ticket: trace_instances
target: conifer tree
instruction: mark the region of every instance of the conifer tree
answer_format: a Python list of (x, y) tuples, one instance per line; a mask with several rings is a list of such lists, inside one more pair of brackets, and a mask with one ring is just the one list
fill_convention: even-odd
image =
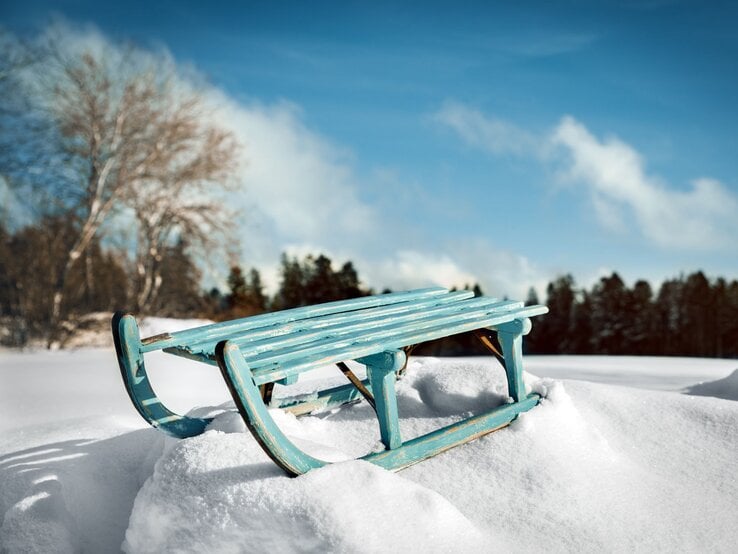
[(525, 302), (525, 306), (536, 305), (540, 303), (538, 297), (537, 293), (534, 287), (530, 287), (528, 291), (527, 296)]
[(597, 285), (593, 288), (591, 296), (592, 306), (592, 314), (593, 346), (599, 353), (608, 354), (618, 354), (629, 351), (628, 343), (629, 339), (627, 332), (628, 323), (626, 314), (628, 310), (629, 297), (627, 289), (621, 278), (616, 272), (609, 277), (603, 277)]
[(280, 287), (275, 298), (275, 307), (278, 309), (286, 309), (304, 305), (304, 276), (302, 267), (296, 258), (290, 258), (283, 252), (281, 259), (281, 280)]
[(227, 297), (227, 303), (230, 310), (241, 311), (245, 311), (248, 306), (248, 288), (241, 267), (237, 265), (232, 265), (227, 280), (228, 286), (230, 291)]
[(547, 354), (564, 353), (567, 349), (566, 344), (571, 331), (575, 300), (574, 278), (569, 274), (559, 277), (547, 286), (547, 299), (546, 303), (549, 308), (549, 313), (539, 319), (533, 327), (530, 337), (531, 342), (535, 344), (535, 353)]
[(628, 307), (627, 316), (629, 323), (627, 330), (631, 350), (626, 354), (647, 355), (656, 353), (655, 337), (656, 329), (656, 315), (653, 303), (653, 293), (650, 285), (647, 281), (639, 280), (635, 284), (631, 293), (631, 300)]
[(247, 291), (250, 303), (257, 313), (264, 312), (267, 307), (267, 299), (264, 292), (260, 274), (256, 268), (252, 268), (250, 271), (247, 286)]
[(351, 261), (347, 261), (336, 275), (337, 279), (338, 291), (339, 298), (345, 299), (361, 297), (365, 294), (361, 289), (357, 271), (355, 269)]

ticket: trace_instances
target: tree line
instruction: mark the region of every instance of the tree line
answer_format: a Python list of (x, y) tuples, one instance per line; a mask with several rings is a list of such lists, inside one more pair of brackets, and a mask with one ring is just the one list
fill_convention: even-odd
[(360, 282), (358, 274), (351, 261), (347, 261), (338, 270), (334, 269), (332, 260), (323, 254), (306, 256), (301, 260), (296, 257), (282, 254), (279, 273), (280, 285), (274, 295), (270, 297), (265, 293), (259, 271), (252, 267), (247, 273), (238, 265), (232, 265), (227, 281), (228, 289), (225, 294), (215, 287), (205, 295), (204, 312), (207, 317), (218, 320), (249, 316), (270, 311), (280, 310), (339, 300), (350, 299), (372, 294), (373, 290), (364, 288)]
[[(728, 281), (722, 277), (709, 280), (701, 270), (690, 274), (667, 280), (655, 292), (646, 280), (638, 280), (630, 289), (617, 273), (602, 278), (589, 290), (577, 287), (571, 275), (560, 276), (548, 285), (546, 302), (551, 313), (536, 319), (531, 333), (526, 342), (529, 352), (545, 354), (667, 355), (718, 357), (738, 357), (738, 280)], [(528, 303), (538, 303), (535, 291), (529, 293)]]
[[(715, 357), (738, 357), (738, 280), (710, 279), (699, 271), (664, 281), (655, 292), (646, 280), (638, 280), (629, 288), (617, 273), (603, 277), (589, 289), (578, 287), (572, 275), (559, 276), (548, 284), (544, 301), (550, 313), (535, 318), (532, 332), (523, 343), (528, 354), (667, 355)], [(259, 270), (231, 266), (225, 289), (201, 290), (201, 274), (185, 242), (180, 240), (162, 248), (159, 293), (141, 313), (173, 317), (201, 317), (224, 320), (376, 293), (363, 285), (352, 261), (336, 265), (325, 254), (308, 255), (300, 259), (283, 254), (280, 261), (279, 285), (272, 296), (266, 293)], [(69, 246), (74, 239), (73, 223), (63, 218), (46, 218), (11, 233), (0, 224), (0, 343), (18, 346), (46, 336), (53, 300), (54, 276), (65, 262)], [(68, 278), (69, 291), (61, 308), (65, 321), (82, 321), (87, 313), (111, 311), (134, 305), (140, 283), (135, 278), (137, 271), (123, 251), (104, 247), (94, 239)], [(414, 352), (427, 355), (479, 355), (487, 353), (473, 334), (463, 334), (418, 346)], [(535, 288), (530, 289), (525, 304), (540, 304)], [(478, 295), (484, 294), (479, 284), (463, 286)], [(69, 322), (61, 331), (72, 334), (76, 326)]]

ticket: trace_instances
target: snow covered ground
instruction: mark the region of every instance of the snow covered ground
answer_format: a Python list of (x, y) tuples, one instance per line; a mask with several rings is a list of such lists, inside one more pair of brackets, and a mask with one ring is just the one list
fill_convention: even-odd
[[(734, 552), (738, 533), (738, 361), (667, 358), (589, 357), (527, 357), (528, 383), (548, 393), (540, 405), (507, 428), (395, 474), (363, 462), (345, 461), (294, 479), (286, 478), (258, 447), (237, 415), (227, 409), (228, 393), (216, 370), (159, 353), (147, 357), (154, 384), (167, 404), (177, 409), (222, 412), (205, 435), (176, 442), (147, 427), (134, 411), (123, 390), (113, 352), (102, 348), (57, 352), (0, 352), (0, 552), (363, 552), (492, 552), (497, 551)], [(505, 401), (504, 373), (493, 360), (480, 358), (452, 359), (414, 358), (398, 388), (403, 438), (408, 438)], [(279, 413), (276, 420), (288, 435), (310, 452), (340, 460), (357, 456), (376, 446), (379, 434), (370, 408), (362, 403), (336, 411), (297, 418)], [(305, 391), (325, 382), (328, 369), (297, 385)]]

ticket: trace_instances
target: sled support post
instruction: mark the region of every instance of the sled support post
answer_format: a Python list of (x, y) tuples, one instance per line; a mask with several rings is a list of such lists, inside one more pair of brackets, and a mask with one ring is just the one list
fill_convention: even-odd
[(532, 326), (529, 318), (523, 318), (504, 323), (496, 327), (498, 334), (498, 338), (502, 347), (508, 385), (508, 393), (516, 403), (526, 398), (525, 387), (523, 379), (522, 354), (522, 337), (530, 332)]
[(395, 384), (397, 376), (396, 372), (404, 366), (406, 358), (404, 351), (396, 350), (358, 359), (357, 361), (366, 365), (368, 375), (375, 401), (381, 439), (387, 450), (397, 448), (402, 444), (400, 433)]

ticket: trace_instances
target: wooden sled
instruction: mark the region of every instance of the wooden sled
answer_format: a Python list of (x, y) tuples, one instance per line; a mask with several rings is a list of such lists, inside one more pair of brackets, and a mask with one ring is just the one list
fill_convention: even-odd
[[(152, 426), (181, 439), (202, 433), (210, 420), (179, 415), (166, 408), (153, 391), (146, 373), (143, 354), (160, 350), (219, 367), (235, 403), (248, 428), (267, 454), (290, 475), (298, 475), (328, 463), (299, 450), (280, 430), (269, 413), (269, 408), (284, 408), (298, 415), (367, 398), (375, 409), (384, 450), (367, 454), (361, 458), (391, 470), (398, 470), (503, 427), (539, 402), (538, 394), (526, 395), (522, 375), (522, 337), (531, 330), (530, 317), (548, 312), (546, 306), (525, 306), (520, 302), (474, 296), (470, 290), (453, 292), (443, 288), (431, 288), (360, 298), (286, 310), (141, 339), (134, 316), (119, 311), (113, 316), (112, 327), (120, 369), (127, 391), (136, 409)], [(395, 384), (397, 373), (406, 363), (406, 349), (419, 343), (468, 331), (476, 331), (482, 342), (494, 351), (487, 332), (495, 331), (501, 346), (511, 402), (405, 442), (400, 435)], [(337, 363), (353, 383), (294, 398), (273, 399), (271, 393), (274, 384), (293, 384), (302, 372)], [(368, 379), (360, 382), (343, 363), (351, 359), (366, 366)]]

